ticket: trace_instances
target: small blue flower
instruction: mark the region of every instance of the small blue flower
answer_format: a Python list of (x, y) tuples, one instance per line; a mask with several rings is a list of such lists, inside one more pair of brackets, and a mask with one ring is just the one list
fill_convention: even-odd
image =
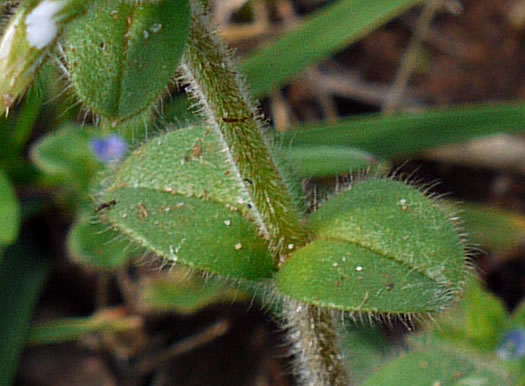
[(514, 360), (522, 358), (525, 356), (525, 329), (515, 329), (508, 333), (504, 338), (502, 342), (497, 349), (497, 353), (498, 357), (504, 360)]
[(103, 137), (95, 138), (90, 141), (91, 149), (94, 154), (98, 160), (104, 163), (110, 163), (119, 161), (123, 158), (127, 151), (127, 143), (121, 136), (117, 135), (112, 135), (108, 137)]

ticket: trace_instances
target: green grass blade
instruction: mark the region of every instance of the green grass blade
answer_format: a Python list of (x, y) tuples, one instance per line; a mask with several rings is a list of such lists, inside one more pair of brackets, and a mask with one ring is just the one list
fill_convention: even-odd
[(220, 279), (213, 277), (205, 279), (197, 275), (191, 275), (189, 270), (180, 266), (174, 266), (171, 270), (169, 274), (164, 274), (150, 275), (142, 279), (139, 286), (138, 304), (142, 312), (175, 312), (181, 314), (189, 315), (194, 314), (213, 304), (222, 303), (231, 303), (244, 300), (249, 299), (248, 295), (240, 290), (230, 287)]
[[(0, 214), (1, 212), (0, 221), (0, 246), (4, 245), (8, 245), (14, 242), (17, 238), (20, 225), (20, 208), (16, 193), (14, 188), (6, 174), (1, 168), (0, 171)], [(0, 263), (2, 260), (0, 255), (0, 257)]]
[(15, 377), (20, 356), (24, 346), (35, 304), (41, 291), (42, 285), (50, 266), (49, 261), (39, 254), (36, 249), (26, 241), (15, 245), (7, 249), (0, 270), (0, 307), (2, 314), (0, 321), (0, 386), (10, 385)]
[(260, 50), (244, 62), (241, 66), (242, 71), (246, 76), (252, 91), (257, 97), (267, 94), (274, 88), (284, 84), (302, 70), (350, 44), (356, 41), (409, 8), (423, 1), (419, 0), (341, 0), (323, 9), (310, 17), (299, 27), (269, 46)]
[(300, 126), (293, 130), (281, 134), (280, 138), (284, 145), (311, 145), (350, 146), (369, 152), (383, 159), (410, 154), (441, 145), (464, 142), (475, 138), (494, 134), (502, 132), (513, 133), (525, 130), (525, 104), (510, 104), (480, 105), (431, 110), (421, 113), (409, 113), (386, 117), (375, 115), (359, 118), (344, 119), (334, 124), (326, 124), (320, 123)]
[(350, 172), (354, 172), (360, 169), (365, 169), (370, 166), (376, 164), (377, 160), (370, 154), (355, 148), (336, 146), (298, 146), (289, 148), (284, 155), (294, 167), (295, 171), (303, 177), (319, 177), (336, 175)]
[(136, 329), (140, 327), (142, 323), (141, 317), (135, 316), (127, 316), (122, 313), (109, 310), (90, 317), (82, 318), (68, 318), (39, 323), (31, 327), (28, 338), (28, 343), (34, 345), (63, 343), (77, 340), (87, 335), (99, 332), (107, 332), (116, 333), (128, 331)]
[(471, 203), (465, 203), (461, 205), (461, 216), (470, 241), (490, 250), (491, 252), (500, 254), (519, 245), (525, 238), (525, 216), (518, 213), (508, 211), (488, 206)]

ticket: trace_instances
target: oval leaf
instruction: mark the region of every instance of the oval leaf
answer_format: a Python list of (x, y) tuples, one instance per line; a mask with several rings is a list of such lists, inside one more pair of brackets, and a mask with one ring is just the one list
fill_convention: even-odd
[(175, 74), (189, 31), (190, 9), (188, 0), (165, 0), (148, 4), (130, 4), (119, 1), (98, 1), (84, 17), (74, 22), (70, 28), (66, 45), (66, 55), (72, 83), (75, 91), (82, 102), (92, 110), (111, 119), (120, 120), (132, 117), (152, 107), (159, 98), (167, 89)]
[(76, 186), (83, 191), (87, 191), (89, 183), (94, 174), (101, 169), (101, 166), (96, 160), (90, 148), (90, 139), (94, 137), (94, 133), (92, 133), (75, 124), (68, 124), (56, 131), (48, 134), (44, 136), (31, 147), (31, 159), (36, 166), (58, 183)]
[(439, 208), (436, 203), (417, 190), (400, 182), (376, 179), (356, 184), (349, 190), (330, 200), (310, 217), (309, 223), (314, 233), (314, 242), (299, 251), (289, 259), (278, 274), (278, 288), (286, 295), (311, 303), (352, 311), (388, 313), (408, 313), (436, 311), (450, 304), (462, 287), (465, 276), (465, 260), (463, 243), (448, 215)]
[(258, 236), (247, 202), (247, 195), (233, 177), (233, 171), (215, 133), (202, 128), (192, 128), (176, 131), (158, 138), (138, 149), (121, 165), (112, 184), (102, 195), (100, 205), (107, 205), (107, 210), (100, 211), (103, 217), (131, 239), (162, 257), (201, 270), (237, 279), (256, 280), (271, 276), (275, 268), (275, 264), (264, 240)]
[(438, 310), (445, 299), (450, 303), (450, 296), (444, 288), (435, 285), (435, 281), (416, 271), (411, 271), (404, 265), (360, 246), (345, 242), (318, 240), (299, 250), (278, 272), (277, 285), (281, 292), (292, 297), (312, 304), (351, 311), (379, 313), (401, 313), (406, 314)]
[(235, 170), (225, 153), (217, 135), (213, 130), (202, 127), (193, 127), (178, 130), (154, 139), (137, 150), (123, 163), (115, 177), (114, 186), (126, 186), (136, 188), (146, 188), (173, 194), (202, 198), (219, 202), (233, 210), (239, 210), (246, 216), (250, 216), (250, 211), (248, 206), (249, 196), (235, 177)]
[(270, 276), (273, 270), (272, 259), (263, 240), (257, 236), (257, 231), (254, 225), (236, 212), (232, 212), (216, 202), (141, 188), (119, 188), (107, 193), (105, 197), (108, 201), (117, 203), (107, 211), (107, 218), (131, 239), (162, 257), (174, 262), (178, 262), (200, 270), (234, 278), (255, 280)]

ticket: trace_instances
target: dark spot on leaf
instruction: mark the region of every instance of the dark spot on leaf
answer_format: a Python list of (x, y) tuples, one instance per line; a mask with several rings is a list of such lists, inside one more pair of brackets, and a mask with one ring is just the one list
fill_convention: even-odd
[(192, 148), (192, 156), (195, 158), (199, 157), (201, 155), (202, 151), (202, 147), (199, 145), (197, 145)]
[(101, 211), (109, 209), (117, 204), (117, 201), (115, 200), (110, 200), (112, 201), (105, 202), (101, 204), (96, 208), (96, 212), (98, 213)]
[(149, 217), (149, 214), (145, 206), (141, 203), (140, 202), (137, 206), (137, 214), (139, 218), (145, 219)]

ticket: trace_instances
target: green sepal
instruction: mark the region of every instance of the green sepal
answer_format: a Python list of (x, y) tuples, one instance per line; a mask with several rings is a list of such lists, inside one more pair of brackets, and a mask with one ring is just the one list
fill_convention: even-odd
[(167, 0), (145, 4), (130, 4), (115, 0), (109, 1), (99, 0), (88, 12), (85, 16), (77, 20), (69, 27), (66, 45), (66, 55), (73, 88), (86, 107), (112, 120), (119, 121), (131, 118), (153, 107), (162, 95), (167, 91), (167, 87), (173, 79), (185, 45), (189, 31), (190, 19), (190, 6), (188, 0)]
[(175, 261), (196, 269), (235, 279), (260, 280), (271, 276), (276, 267), (265, 241), (259, 236), (248, 205), (248, 197), (234, 177), (234, 171), (220, 145), (219, 139), (214, 132), (201, 127), (178, 130), (155, 139), (134, 151), (119, 168), (111, 183), (102, 183), (107, 187), (97, 201), (106, 208), (99, 213), (104, 221), (109, 221), (115, 228), (146, 249), (168, 260)]
[(313, 304), (349, 311), (395, 314), (406, 314), (437, 311), (449, 305), (461, 290), (465, 277), (465, 260), (463, 243), (448, 215), (439, 208), (436, 202), (417, 190), (403, 183), (387, 179), (373, 179), (353, 185), (350, 189), (330, 200), (311, 216), (308, 223), (313, 233), (314, 241), (291, 256), (278, 273), (277, 286), (284, 295)]

